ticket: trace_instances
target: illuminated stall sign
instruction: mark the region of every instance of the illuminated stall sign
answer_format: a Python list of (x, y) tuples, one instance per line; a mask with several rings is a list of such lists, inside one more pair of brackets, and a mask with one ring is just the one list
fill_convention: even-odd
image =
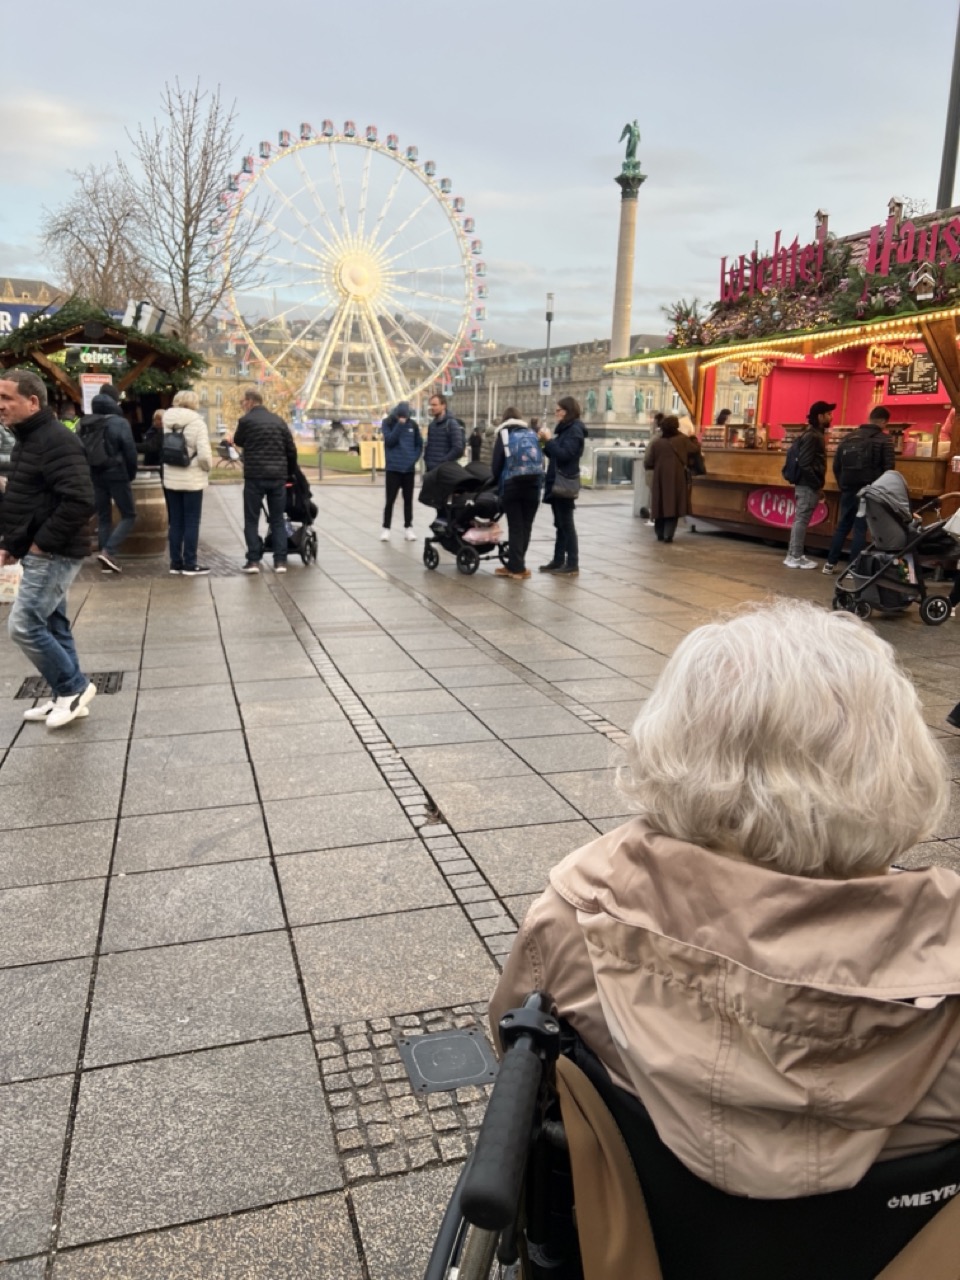
[(910, 364), (897, 368), (890, 373), (887, 386), (887, 392), (889, 396), (937, 395), (939, 388), (939, 377), (933, 361), (927, 353), (917, 352)]

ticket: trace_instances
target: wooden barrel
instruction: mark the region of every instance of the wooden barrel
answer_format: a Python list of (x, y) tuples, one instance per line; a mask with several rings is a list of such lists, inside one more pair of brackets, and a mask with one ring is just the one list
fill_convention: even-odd
[(123, 543), (120, 553), (121, 558), (140, 558), (164, 555), (167, 550), (168, 517), (159, 469), (141, 469), (132, 484), (133, 495), (136, 507), (137, 517), (133, 530)]

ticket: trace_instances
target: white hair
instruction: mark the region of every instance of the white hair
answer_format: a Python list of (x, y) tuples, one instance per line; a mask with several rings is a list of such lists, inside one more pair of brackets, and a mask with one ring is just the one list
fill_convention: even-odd
[(918, 695), (886, 642), (848, 613), (831, 613), (807, 603), (784, 601), (750, 608), (728, 620), (699, 627), (681, 642), (634, 723), (627, 765), (620, 772), (620, 788), (656, 831), (706, 847), (734, 853), (788, 874), (842, 879), (884, 871), (897, 856), (934, 832), (948, 802), (946, 761), (923, 720)]
[(195, 411), (199, 410), (199, 396), (195, 391), (187, 389), (177, 392), (173, 399), (173, 407), (183, 407)]

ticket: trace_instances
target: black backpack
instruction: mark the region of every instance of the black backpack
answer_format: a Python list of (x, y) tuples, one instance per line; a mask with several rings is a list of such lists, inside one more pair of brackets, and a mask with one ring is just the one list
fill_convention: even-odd
[(78, 424), (76, 433), (85, 451), (90, 469), (100, 469), (110, 466), (116, 457), (107, 445), (107, 417), (102, 415), (93, 415), (83, 418)]
[(874, 482), (882, 472), (882, 443), (869, 437), (852, 435), (839, 446), (840, 468), (839, 484), (841, 489), (856, 491)]
[(802, 438), (802, 434), (793, 441), (788, 450), (782, 470), (782, 476), (788, 483), (795, 486), (799, 483), (802, 472), (800, 462), (800, 443)]
[(188, 467), (195, 455), (191, 455), (188, 449), (184, 433), (184, 428), (164, 428), (161, 456), (162, 465), (180, 468)]

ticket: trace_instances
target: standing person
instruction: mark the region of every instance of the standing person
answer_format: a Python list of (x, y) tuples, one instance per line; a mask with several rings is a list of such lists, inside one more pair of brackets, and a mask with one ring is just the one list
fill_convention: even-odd
[(212, 463), (212, 453), (206, 423), (199, 413), (199, 398), (196, 392), (184, 390), (174, 395), (173, 406), (162, 414), (163, 439), (160, 452), (164, 493), (168, 511), (169, 529), (170, 574), (188, 576), (206, 576), (211, 571), (198, 563), (198, 546), (203, 497)]
[(700, 451), (699, 440), (682, 433), (679, 421), (675, 415), (666, 415), (661, 422), (661, 436), (648, 444), (643, 461), (644, 469), (651, 473), (650, 480), (651, 511), (657, 541), (673, 543), (679, 518), (689, 513), (689, 471), (691, 458)]
[(579, 403), (572, 397), (562, 397), (555, 407), (555, 425), (553, 437), (544, 429), (540, 434), (544, 454), (549, 459), (543, 501), (551, 504), (556, 532), (553, 558), (539, 570), (561, 576), (576, 576), (579, 571), (579, 553), (578, 538), (574, 522), (575, 498), (557, 495), (553, 491), (558, 475), (579, 485), (579, 465), (588, 431), (581, 420)]
[[(110, 384), (105, 384), (91, 402), (92, 414), (83, 416), (77, 425), (76, 434), (85, 450), (92, 474), (98, 522), (98, 559), (105, 573), (121, 574), (122, 570), (115, 557), (135, 524), (136, 508), (131, 485), (137, 473), (137, 451), (130, 424), (118, 411), (119, 392)], [(121, 518), (116, 526), (112, 528), (112, 508), (115, 503)]]
[(385, 503), (380, 541), (389, 541), (393, 510), (398, 492), (402, 492), (404, 517), (405, 539), (412, 542), (416, 536), (412, 530), (413, 514), (413, 493), (415, 468), (423, 451), (423, 441), (418, 425), (412, 417), (409, 402), (400, 402), (384, 420), (381, 427), (385, 451)]
[(491, 466), (495, 444), (497, 439), (499, 427), (492, 420), (483, 428), (479, 460), (483, 465)]
[(449, 414), (447, 398), (435, 392), (430, 398), (429, 407), (432, 418), (427, 429), (427, 436), (424, 452), (424, 466), (427, 471), (431, 471), (442, 463), (459, 461), (464, 452), (464, 427), (457, 418)]
[(262, 395), (252, 388), (244, 393), (241, 406), (243, 412), (233, 439), (227, 441), (243, 451), (244, 487), (244, 529), (247, 551), (244, 573), (254, 574), (259, 572), (264, 547), (258, 532), (262, 501), (266, 498), (272, 542), (274, 570), (279, 573), (286, 573), (287, 543), (285, 516), (285, 485), (297, 464), (297, 449), (290, 429), (283, 419), (264, 408)]
[(889, 421), (890, 412), (879, 405), (871, 411), (868, 422), (859, 426), (838, 445), (833, 462), (833, 471), (840, 492), (835, 530), (823, 569), (824, 574), (835, 574), (845, 538), (852, 528), (853, 532), (849, 556), (849, 564), (856, 559), (866, 543), (867, 526), (865, 517), (858, 517), (859, 490), (877, 480), (882, 473), (895, 468), (895, 454), (893, 441), (884, 429)]
[(483, 442), (483, 436), (478, 425), (476, 425), (467, 441), (470, 452), (470, 458), (471, 462), (477, 462), (481, 460), (481, 453)]
[(509, 536), (507, 565), (495, 568), (495, 575), (517, 579), (529, 578), (531, 574), (524, 563), (538, 506), (543, 482), (543, 457), (536, 431), (521, 419), (516, 409), (508, 408), (499, 431), (493, 452), (492, 467), (493, 477), (499, 482), (504, 512), (508, 522)]
[(808, 426), (799, 438), (798, 455), (799, 477), (795, 483), (795, 509), (787, 555), (783, 562), (786, 567), (793, 569), (815, 569), (818, 563), (804, 554), (805, 535), (811, 517), (820, 499), (826, 475), (826, 456), (825, 433), (830, 427), (835, 404), (817, 400), (808, 413)]
[(152, 417), (151, 425), (147, 430), (138, 449), (143, 454), (143, 466), (153, 468), (160, 467), (163, 435), (163, 410), (157, 408)]
[(0, 510), (0, 565), (22, 562), (22, 580), (8, 620), (8, 635), (49, 684), (54, 697), (23, 713), (26, 721), (43, 721), (52, 730), (86, 715), (97, 688), (81, 670), (67, 612), (67, 593), (91, 548), (87, 524), (94, 511), (93, 484), (83, 446), (48, 407), (46, 386), (38, 376), (29, 370), (11, 369), (0, 377), (0, 422), (14, 433), (13, 465)]

